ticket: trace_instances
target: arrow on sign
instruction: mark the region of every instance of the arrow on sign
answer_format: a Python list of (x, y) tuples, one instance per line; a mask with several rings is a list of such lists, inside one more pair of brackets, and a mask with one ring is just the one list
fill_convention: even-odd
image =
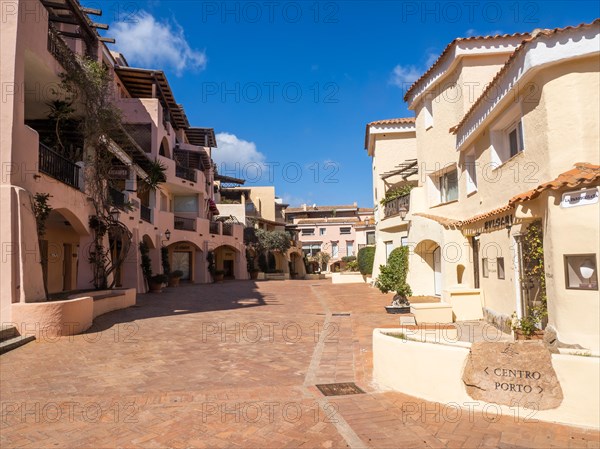
[(544, 391), (540, 386), (536, 387), (540, 390), (539, 391), (538, 393), (540, 394)]
[(484, 372), (488, 375), (489, 375), (488, 371), (489, 367), (486, 367), (484, 370)]

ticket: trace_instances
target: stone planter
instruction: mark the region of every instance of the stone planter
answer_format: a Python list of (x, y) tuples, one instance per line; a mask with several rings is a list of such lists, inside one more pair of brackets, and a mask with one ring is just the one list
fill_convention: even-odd
[(535, 331), (532, 335), (525, 335), (522, 331), (518, 330), (515, 330), (514, 333), (515, 340), (522, 341), (536, 341), (543, 340), (544, 336), (544, 331), (542, 330)]
[(224, 274), (214, 274), (214, 279), (215, 283), (220, 283), (224, 281)]
[(257, 271), (253, 271), (251, 272), (250, 273), (250, 279), (255, 280), (258, 278), (259, 272)]
[(385, 306), (385, 308), (388, 314), (403, 314), (410, 313), (410, 306)]

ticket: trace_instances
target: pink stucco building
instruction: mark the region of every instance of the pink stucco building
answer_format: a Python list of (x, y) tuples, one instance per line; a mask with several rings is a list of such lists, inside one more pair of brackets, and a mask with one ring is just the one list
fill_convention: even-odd
[(297, 232), (305, 255), (309, 257), (321, 252), (327, 253), (331, 256), (327, 266), (319, 267), (325, 271), (332, 271), (340, 267), (342, 259), (347, 256), (356, 256), (361, 247), (375, 244), (375, 227), (373, 217), (373, 209), (360, 207), (355, 203), (351, 205), (336, 205), (332, 206), (302, 205), (301, 207), (287, 208), (285, 213), (288, 230)]
[[(153, 273), (162, 273), (161, 248), (166, 247), (171, 270), (182, 270), (184, 281), (196, 283), (211, 282), (209, 253), (218, 270), (233, 279), (248, 278), (243, 241), (243, 226), (217, 220), (213, 185), (220, 179), (210, 155), (217, 145), (213, 129), (191, 126), (182, 106), (177, 102), (164, 73), (160, 70), (130, 67), (123, 55), (108, 51), (106, 38), (100, 37), (86, 10), (75, 0), (61, 0), (46, 3), (36, 0), (17, 0), (4, 12), (0, 30), (1, 52), (0, 83), (3, 87), (3, 100), (0, 104), (0, 151), (3, 168), (0, 190), (1, 215), (0, 234), (4, 259), (0, 267), (1, 280), (0, 311), (3, 324), (15, 319), (48, 322), (58, 326), (67, 318), (81, 324), (68, 332), (80, 332), (92, 322), (89, 298), (75, 298), (71, 301), (48, 303), (43, 280), (50, 295), (92, 288), (93, 269), (89, 261), (94, 235), (90, 219), (98, 214), (90, 202), (92, 185), (89, 173), (89, 144), (81, 130), (86, 109), (81, 96), (73, 101), (61, 87), (61, 74), (77, 74), (83, 86), (88, 82), (85, 61), (93, 61), (106, 70), (110, 79), (110, 100), (121, 116), (119, 125), (100, 137), (110, 155), (111, 164), (99, 194), (110, 197), (111, 213), (131, 234), (131, 241), (126, 252), (108, 233), (103, 243), (110, 249), (107, 260), (124, 257), (125, 263), (110, 275), (110, 284), (144, 293), (147, 288), (141, 265), (139, 246), (142, 241), (148, 247)], [(37, 193), (48, 194), (52, 210), (47, 219), (45, 234), (38, 240), (32, 198)], [(50, 104), (70, 103), (73, 112), (61, 122), (62, 143), (57, 142)], [(164, 179), (157, 189), (141, 188), (157, 161), (164, 167)]]

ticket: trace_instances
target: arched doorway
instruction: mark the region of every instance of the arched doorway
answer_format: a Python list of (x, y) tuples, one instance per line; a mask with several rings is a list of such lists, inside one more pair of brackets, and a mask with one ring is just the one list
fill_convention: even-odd
[(441, 265), (441, 249), (438, 243), (432, 240), (423, 240), (416, 245), (414, 253), (409, 264), (409, 283), (413, 290), (413, 295), (440, 296), (443, 288)]
[(214, 256), (215, 270), (224, 272), (225, 279), (231, 279), (242, 278), (240, 269), (244, 268), (240, 264), (240, 251), (233, 247), (228, 245), (222, 245), (214, 249)]
[(79, 273), (79, 250), (81, 237), (89, 235), (84, 225), (75, 214), (68, 210), (59, 208), (51, 211), (45, 223), (46, 231), (40, 243), (43, 276), (49, 294), (75, 290), (77, 286), (77, 280)]
[(172, 242), (168, 247), (169, 257), (169, 261), (171, 272), (180, 271), (183, 273), (180, 281), (187, 282), (201, 282), (205, 280), (202, 274), (205, 264), (203, 260), (203, 251), (193, 243), (189, 241)]

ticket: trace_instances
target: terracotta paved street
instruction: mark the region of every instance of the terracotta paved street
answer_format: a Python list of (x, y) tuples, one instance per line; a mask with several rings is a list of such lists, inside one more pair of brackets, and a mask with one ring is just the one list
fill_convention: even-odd
[[(598, 432), (542, 423), (515, 422), (515, 418), (446, 413), (443, 405), (423, 402), (402, 394), (378, 391), (371, 381), (371, 334), (374, 327), (392, 327), (398, 320), (382, 311), (389, 298), (366, 286), (333, 286), (327, 281), (244, 282), (182, 287), (160, 294), (139, 296), (137, 307), (101, 316), (88, 334), (51, 341), (37, 341), (0, 357), (2, 415), (0, 447), (5, 448), (146, 448), (175, 447), (337, 448), (341, 447), (448, 448), (600, 448)], [(326, 398), (315, 388), (316, 384), (355, 381), (367, 394)]]

